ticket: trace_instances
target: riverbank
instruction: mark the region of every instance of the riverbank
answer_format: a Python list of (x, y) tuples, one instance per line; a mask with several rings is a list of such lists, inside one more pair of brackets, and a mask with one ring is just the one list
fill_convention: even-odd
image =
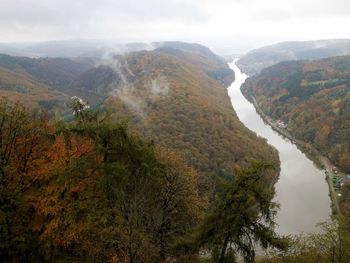
[(334, 166), (329, 159), (321, 154), (316, 148), (309, 144), (301, 140), (297, 139), (286, 129), (278, 127), (275, 121), (269, 116), (265, 114), (259, 106), (255, 98), (251, 94), (247, 94), (242, 89), (242, 93), (246, 98), (249, 101), (253, 104), (257, 112), (261, 117), (264, 121), (267, 124), (274, 130), (284, 137), (289, 139), (293, 144), (297, 145), (300, 150), (304, 153), (320, 168), (324, 170), (326, 180), (328, 184), (329, 191), (329, 195), (331, 199), (331, 206), (333, 214), (340, 214), (341, 212), (339, 205), (338, 198), (338, 193), (335, 189), (333, 183), (334, 180), (337, 176), (333, 168)]
[(274, 202), (278, 203), (280, 207), (276, 215), (276, 231), (282, 235), (298, 235), (301, 233), (313, 233), (317, 230), (316, 223), (326, 221), (331, 213), (328, 184), (324, 179), (324, 171), (313, 164), (313, 161), (302, 153), (295, 144), (291, 143), (289, 139), (284, 139), (277, 131), (273, 130), (271, 126), (267, 124), (257, 112), (253, 104), (247, 100), (241, 91), (241, 85), (246, 81), (247, 77), (233, 62), (229, 65), (236, 73), (236, 79), (228, 89), (228, 93), (230, 97), (233, 109), (236, 113), (242, 123), (249, 129), (254, 132), (260, 137), (266, 139), (267, 143), (274, 147), (278, 151), (281, 169), (279, 178), (275, 185), (275, 193)]

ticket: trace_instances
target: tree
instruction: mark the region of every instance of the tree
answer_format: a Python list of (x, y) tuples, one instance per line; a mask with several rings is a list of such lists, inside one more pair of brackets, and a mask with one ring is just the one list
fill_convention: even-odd
[(86, 125), (86, 122), (88, 122), (94, 119), (94, 117), (96, 117), (90, 109), (90, 107), (89, 103), (76, 96), (73, 96), (71, 99), (71, 106), (72, 112), (75, 117), (76, 121), (77, 121), (81, 124)]
[(188, 230), (198, 223), (202, 216), (203, 209), (205, 205), (203, 197), (199, 196), (198, 189), (198, 175), (194, 169), (185, 164), (185, 159), (172, 150), (158, 146), (157, 152), (162, 165), (161, 188), (159, 199), (157, 202), (159, 208), (154, 221), (154, 230), (156, 234), (156, 239), (159, 246), (159, 252), (161, 260), (165, 260), (167, 256), (172, 255), (173, 246), (179, 237), (186, 235)]
[(350, 259), (350, 253), (349, 249), (350, 245), (350, 239), (348, 226), (343, 217), (336, 217), (318, 224), (319, 230), (318, 232), (305, 235), (294, 236), (289, 239), (289, 249), (281, 253), (277, 251), (272, 251), (265, 257), (258, 262), (265, 263), (293, 263), (297, 262), (318, 263), (348, 263)]
[(253, 262), (255, 257), (254, 247), (257, 242), (262, 248), (275, 247), (279, 249), (286, 249), (286, 243), (284, 239), (277, 236), (274, 230), (274, 217), (276, 213), (277, 204), (271, 201), (274, 194), (273, 188), (271, 185), (271, 177), (269, 181), (268, 179), (271, 174), (272, 166), (261, 163), (254, 163), (249, 169), (236, 169), (234, 177), (231, 181), (224, 181), (223, 186), (218, 196), (213, 209), (204, 220), (199, 229), (199, 233), (195, 237), (195, 241), (199, 244), (199, 248), (205, 249), (210, 251), (214, 260), (219, 263), (232, 261), (238, 252), (248, 262)]
[(30, 204), (25, 201), (26, 193), (32, 182), (28, 175), (28, 167), (32, 166), (34, 154), (41, 139), (42, 134), (45, 129), (46, 120), (40, 112), (30, 112), (18, 103), (13, 103), (3, 98), (0, 102), (0, 261), (9, 262), (25, 258), (29, 258), (29, 254), (33, 253), (31, 248), (38, 242), (33, 241), (35, 237), (28, 226), (32, 215), (32, 209)]
[(129, 132), (126, 123), (111, 122), (106, 114), (83, 122), (82, 116), (76, 114), (76, 121), (68, 124), (62, 122), (57, 132), (54, 142), (46, 154), (47, 163), (46, 172), (40, 183), (40, 199), (37, 208), (38, 221), (44, 222), (39, 228), (42, 247), (47, 249), (47, 261), (57, 257), (69, 257), (99, 261), (119, 260), (127, 262), (155, 262), (178, 256), (172, 246), (177, 238), (183, 236), (198, 223), (202, 209), (202, 202), (198, 192), (197, 174), (185, 162), (179, 155), (168, 149), (157, 147), (153, 143)]

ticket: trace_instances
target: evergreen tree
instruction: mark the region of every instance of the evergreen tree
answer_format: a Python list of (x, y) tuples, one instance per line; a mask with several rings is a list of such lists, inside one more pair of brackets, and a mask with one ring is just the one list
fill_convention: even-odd
[(204, 220), (199, 229), (199, 233), (195, 237), (198, 247), (205, 250), (209, 250), (214, 260), (219, 263), (226, 262), (235, 262), (235, 256), (239, 254), (248, 262), (253, 262), (255, 257), (255, 253), (254, 249), (257, 243), (263, 248), (274, 247), (281, 249), (286, 249), (286, 243), (284, 239), (279, 237), (274, 231), (275, 224), (274, 219), (278, 205), (272, 201), (274, 194), (273, 186), (271, 184), (271, 180), (267, 180), (273, 171), (271, 166), (257, 162), (247, 169), (236, 169), (234, 178), (231, 180), (224, 180), (222, 183), (222, 188), (217, 197), (213, 209)]

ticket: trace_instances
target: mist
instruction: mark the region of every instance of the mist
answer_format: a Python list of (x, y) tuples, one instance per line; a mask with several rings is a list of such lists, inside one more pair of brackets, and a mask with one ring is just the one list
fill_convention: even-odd
[[(136, 114), (144, 120), (147, 116), (147, 105), (168, 96), (169, 92), (169, 83), (166, 77), (158, 73), (154, 78), (147, 80), (142, 79), (135, 85), (135, 75), (130, 68), (127, 59), (126, 55), (120, 54), (119, 55), (110, 57), (110, 59), (103, 61), (102, 65), (110, 67), (118, 77), (118, 81), (111, 83), (109, 89), (111, 91), (109, 95), (116, 97), (122, 101), (125, 106), (127, 106), (130, 111)], [(143, 68), (142, 70), (144, 73), (147, 69)]]

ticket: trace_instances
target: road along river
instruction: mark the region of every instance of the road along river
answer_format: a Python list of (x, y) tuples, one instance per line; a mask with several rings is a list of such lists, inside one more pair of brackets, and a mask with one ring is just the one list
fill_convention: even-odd
[(298, 234), (302, 232), (307, 233), (316, 231), (316, 224), (326, 220), (331, 213), (329, 193), (328, 187), (323, 170), (317, 168), (315, 164), (288, 139), (284, 138), (263, 121), (256, 111), (253, 105), (242, 94), (240, 88), (247, 78), (234, 63), (230, 63), (231, 69), (235, 71), (235, 80), (228, 89), (228, 93), (231, 99), (232, 105), (240, 120), (245, 126), (256, 133), (261, 137), (266, 138), (268, 143), (276, 148), (279, 153), (281, 164), (281, 170), (280, 177), (276, 185), (276, 193), (275, 200), (281, 205), (276, 220), (278, 224), (277, 232), (281, 234)]

